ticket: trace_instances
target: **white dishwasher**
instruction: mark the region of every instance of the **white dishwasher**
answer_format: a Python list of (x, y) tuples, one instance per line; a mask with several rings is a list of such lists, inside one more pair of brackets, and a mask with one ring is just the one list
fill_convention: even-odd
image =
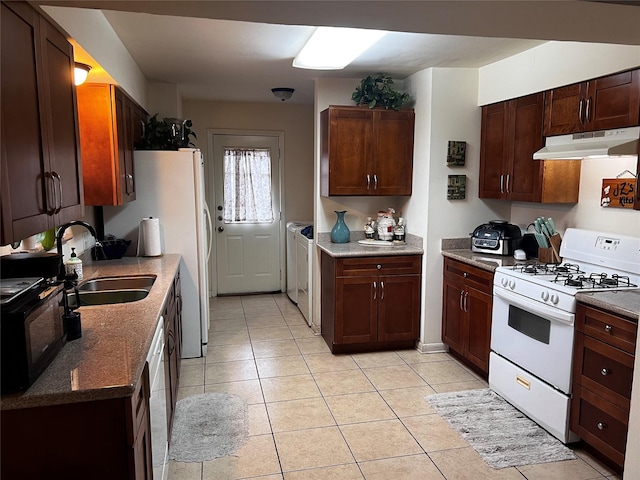
[(164, 352), (165, 345), (164, 338), (164, 318), (160, 317), (152, 342), (152, 345), (147, 358), (149, 369), (150, 395), (149, 406), (151, 430), (151, 442), (153, 473), (153, 479), (165, 480), (168, 475), (168, 445), (167, 422), (166, 395), (165, 385)]

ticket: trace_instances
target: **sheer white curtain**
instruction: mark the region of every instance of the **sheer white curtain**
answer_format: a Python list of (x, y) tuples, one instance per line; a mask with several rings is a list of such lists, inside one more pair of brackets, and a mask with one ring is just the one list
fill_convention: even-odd
[(258, 149), (225, 147), (224, 160), (224, 221), (228, 223), (235, 223), (242, 222), (249, 223), (270, 222), (274, 220), (272, 207), (271, 176), (271, 162), (269, 149)]

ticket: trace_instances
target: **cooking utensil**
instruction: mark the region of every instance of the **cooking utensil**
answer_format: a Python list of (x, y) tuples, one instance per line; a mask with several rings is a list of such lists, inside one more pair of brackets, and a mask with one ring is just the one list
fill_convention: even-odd
[(548, 224), (551, 228), (552, 232), (551, 231), (552, 235), (554, 235), (558, 233), (553, 220), (552, 217), (548, 217)]
[(544, 235), (544, 234), (538, 232), (535, 234), (536, 242), (537, 240), (539, 246), (543, 248), (548, 248), (549, 246), (547, 239)]

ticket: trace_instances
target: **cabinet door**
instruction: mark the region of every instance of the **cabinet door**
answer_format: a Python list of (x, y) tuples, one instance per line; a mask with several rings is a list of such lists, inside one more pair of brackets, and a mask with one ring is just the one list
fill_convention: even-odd
[(120, 89), (116, 89), (115, 96), (115, 107), (117, 123), (117, 137), (118, 161), (120, 169), (119, 174), (119, 199), (121, 203), (125, 203), (135, 200), (135, 192), (134, 171), (132, 130), (131, 126), (133, 119), (133, 110), (134, 106), (132, 102)]
[(419, 337), (420, 304), (420, 275), (398, 275), (394, 276), (378, 276), (378, 341), (392, 341), (415, 340)]
[(472, 288), (467, 288), (465, 295), (464, 306), (467, 319), (467, 325), (468, 331), (466, 345), (466, 358), (483, 371), (488, 373), (488, 368), (490, 348), (491, 317), (492, 309), (492, 298), (491, 296)]
[(73, 48), (64, 35), (41, 17), (41, 45), (43, 56), (44, 97), (48, 111), (46, 129), (50, 168), (51, 175), (54, 181), (57, 202), (56, 213), (56, 226), (84, 216), (84, 205), (77, 119), (76, 94), (73, 78), (74, 70)]
[(366, 343), (376, 342), (378, 338), (377, 325), (378, 276), (363, 276), (361, 277), (341, 277), (336, 279), (336, 295), (335, 340), (335, 344)]
[(598, 130), (611, 129), (638, 125), (640, 121), (640, 70), (634, 70), (596, 79), (589, 82), (587, 104), (585, 115), (586, 126), (587, 130)]
[(1, 245), (13, 242), (53, 227), (54, 200), (52, 196), (53, 180), (48, 177), (48, 158), (43, 150), (41, 141), (44, 129), (38, 85), (38, 64), (35, 53), (38, 42), (39, 15), (26, 3), (13, 3), (10, 7), (2, 2), (1, 7), (1, 85), (2, 185), (2, 226)]
[(508, 135), (508, 122), (509, 118), (508, 101), (482, 107), (481, 141), (479, 198), (498, 199), (504, 198), (505, 194), (504, 184), (505, 176), (508, 166), (508, 150), (509, 146)]
[(414, 111), (398, 111), (376, 110), (374, 114), (374, 144), (373, 151), (374, 159), (372, 171), (370, 172), (373, 176), (373, 186), (372, 195), (412, 195), (412, 177), (414, 130)]
[(583, 123), (585, 118), (586, 108), (586, 103), (585, 98), (587, 91), (587, 82), (582, 82), (554, 89), (546, 92), (544, 122), (544, 136), (550, 136), (566, 134), (584, 131)]
[(508, 199), (518, 201), (539, 201), (541, 192), (540, 178), (542, 162), (538, 160), (533, 160), (533, 154), (543, 146), (542, 128), (544, 107), (544, 95), (540, 93), (516, 99), (509, 102), (510, 116), (508, 137), (510, 141), (509, 152), (509, 168), (504, 183), (504, 187)]
[(371, 175), (372, 156), (373, 112), (368, 109), (329, 109), (326, 122), (329, 124), (324, 126), (327, 130), (327, 144), (322, 153), (322, 176), (328, 187), (321, 189), (329, 195), (367, 195), (371, 192), (374, 185)]
[(83, 167), (83, 177), (85, 205), (117, 205), (117, 181), (119, 174), (119, 165), (114, 160), (116, 153), (115, 113), (114, 90), (112, 86), (107, 84), (85, 84), (77, 87), (79, 126)]
[(443, 300), (442, 323), (442, 341), (458, 353), (462, 355), (465, 351), (464, 347), (467, 327), (463, 307), (465, 290), (463, 284), (445, 276), (443, 284)]

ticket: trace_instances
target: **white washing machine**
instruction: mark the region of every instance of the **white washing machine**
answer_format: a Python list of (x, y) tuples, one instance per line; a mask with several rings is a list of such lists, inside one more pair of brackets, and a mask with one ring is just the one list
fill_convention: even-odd
[(286, 224), (287, 231), (286, 240), (286, 259), (287, 265), (286, 269), (287, 273), (286, 281), (287, 287), (287, 294), (292, 301), (296, 304), (298, 303), (297, 272), (297, 266), (296, 257), (297, 247), (296, 232), (304, 227), (313, 223), (312, 221), (291, 221)]
[(297, 305), (310, 327), (312, 323), (312, 300), (311, 296), (313, 272), (312, 273), (313, 255), (313, 248), (314, 242), (313, 238), (308, 238), (302, 234), (303, 227), (296, 231), (295, 235), (297, 248), (296, 253), (296, 257), (297, 271), (296, 275), (297, 287)]

